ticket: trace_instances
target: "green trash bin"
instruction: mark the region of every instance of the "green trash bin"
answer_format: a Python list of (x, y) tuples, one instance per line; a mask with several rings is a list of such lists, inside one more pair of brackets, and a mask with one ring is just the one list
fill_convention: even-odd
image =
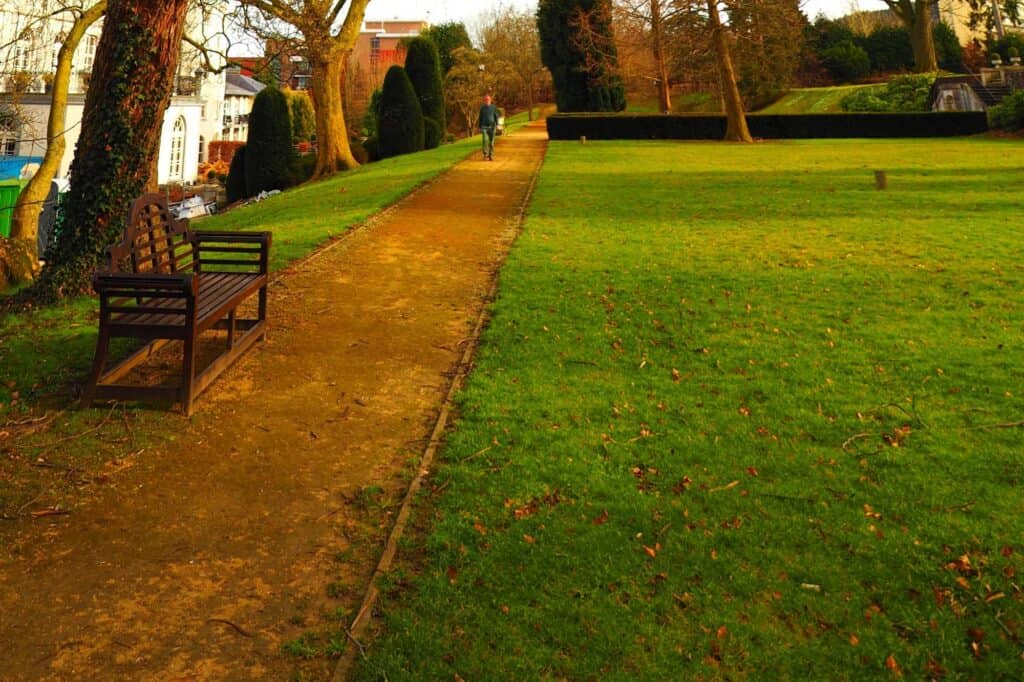
[(21, 191), (28, 182), (15, 179), (9, 179), (7, 180), (0, 180), (0, 236), (5, 237), (10, 237), (12, 219), (14, 206)]

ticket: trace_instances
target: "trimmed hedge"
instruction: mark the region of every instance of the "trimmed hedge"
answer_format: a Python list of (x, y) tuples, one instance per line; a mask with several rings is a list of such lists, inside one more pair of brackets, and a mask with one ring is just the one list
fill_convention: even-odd
[(249, 197), (246, 190), (246, 165), (245, 161), (246, 151), (246, 147), (244, 143), (233, 150), (233, 155), (226, 181), (226, 186), (227, 202), (232, 203)]
[[(985, 112), (929, 112), (925, 113), (853, 113), (768, 115), (748, 114), (747, 120), (752, 136), (764, 139), (944, 137), (978, 134), (989, 130)], [(721, 140), (726, 132), (726, 118), (722, 115), (604, 114), (556, 114), (546, 119), (549, 138), (553, 140), (574, 140), (583, 136), (595, 140), (630, 139), (676, 139), (689, 140), (702, 139)]]

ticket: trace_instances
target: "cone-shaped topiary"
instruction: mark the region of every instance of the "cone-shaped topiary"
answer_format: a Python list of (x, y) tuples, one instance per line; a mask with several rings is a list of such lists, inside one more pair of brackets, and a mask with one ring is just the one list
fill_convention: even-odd
[(290, 173), (290, 162), (293, 151), (292, 144), (292, 129), (289, 103), (285, 95), (276, 87), (267, 87), (256, 96), (250, 116), (245, 165), (246, 189), (248, 196), (254, 196), (263, 191), (284, 189), (288, 184)]
[(236, 149), (229, 167), (226, 183), (227, 202), (232, 203), (244, 199), (249, 196), (246, 192), (246, 166), (245, 159), (247, 146), (243, 145)]
[(407, 48), (405, 68), (421, 106), (423, 116), (435, 120), (443, 131), (446, 127), (446, 111), (440, 62), (438, 51), (433, 42), (423, 37), (417, 37), (410, 42)]
[(442, 129), (439, 124), (433, 119), (428, 117), (424, 117), (424, 149), (433, 149), (439, 147), (443, 137)]
[(422, 110), (412, 85), (404, 68), (396, 65), (391, 67), (386, 74), (383, 84), (380, 102), (379, 137), (381, 155), (385, 158), (419, 151), (424, 148), (424, 124)]

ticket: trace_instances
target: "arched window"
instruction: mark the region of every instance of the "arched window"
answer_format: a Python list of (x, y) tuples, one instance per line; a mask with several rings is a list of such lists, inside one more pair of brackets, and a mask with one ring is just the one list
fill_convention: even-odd
[(186, 123), (184, 117), (180, 116), (174, 123), (171, 139), (170, 162), (170, 169), (169, 175), (171, 180), (182, 180), (183, 170), (183, 160), (185, 143)]

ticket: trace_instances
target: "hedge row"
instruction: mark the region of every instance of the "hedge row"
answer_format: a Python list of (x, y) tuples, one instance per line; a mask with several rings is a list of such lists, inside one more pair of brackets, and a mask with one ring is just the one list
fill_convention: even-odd
[[(834, 138), (944, 137), (976, 134), (989, 130), (985, 112), (922, 113), (848, 113), (822, 114), (748, 115), (747, 120), (751, 134), (756, 138), (769, 139)], [(596, 140), (627, 139), (723, 139), (727, 127), (724, 115), (602, 114), (557, 114), (547, 119), (548, 136), (554, 140), (573, 140), (582, 136)]]

